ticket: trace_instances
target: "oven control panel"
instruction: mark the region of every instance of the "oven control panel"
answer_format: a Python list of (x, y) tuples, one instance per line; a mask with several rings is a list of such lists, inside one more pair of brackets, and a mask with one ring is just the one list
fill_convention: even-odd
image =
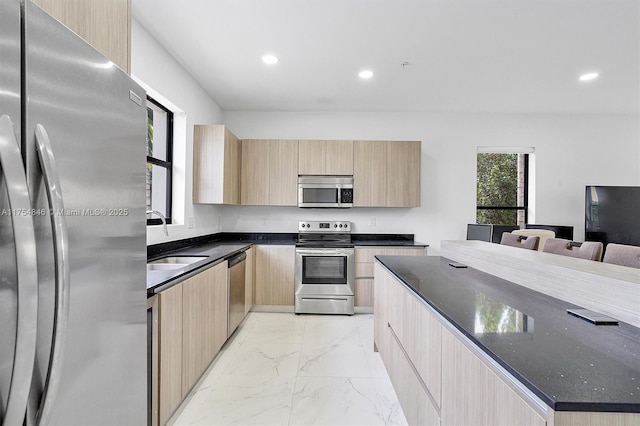
[(351, 233), (351, 221), (299, 221), (299, 232), (332, 233)]

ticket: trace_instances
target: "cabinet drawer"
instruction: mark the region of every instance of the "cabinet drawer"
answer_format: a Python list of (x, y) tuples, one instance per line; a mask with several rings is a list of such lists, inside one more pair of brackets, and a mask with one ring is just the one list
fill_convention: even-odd
[(374, 247), (368, 248), (360, 247), (356, 247), (355, 252), (355, 262), (366, 262), (373, 263), (376, 255), (402, 255), (417, 256), (426, 255), (426, 251), (424, 247), (394, 247), (390, 248), (386, 247)]
[(420, 382), (411, 363), (397, 340), (389, 328), (391, 335), (389, 340), (390, 346), (389, 354), (390, 358), (388, 369), (391, 382), (399, 400), (407, 421), (408, 425), (440, 425), (440, 417), (439, 412), (429, 397), (424, 387)]
[(374, 262), (355, 262), (355, 278), (372, 278), (374, 275)]
[(355, 279), (355, 306), (362, 307), (373, 307), (373, 298), (374, 286), (373, 279)]

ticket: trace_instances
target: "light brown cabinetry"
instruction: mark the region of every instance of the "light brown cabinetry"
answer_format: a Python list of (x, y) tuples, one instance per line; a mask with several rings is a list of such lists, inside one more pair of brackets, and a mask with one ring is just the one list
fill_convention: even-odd
[(387, 143), (387, 159), (386, 202), (386, 207), (420, 207), (421, 151), (421, 143), (418, 141), (396, 141)]
[(376, 280), (375, 292), (374, 339), (377, 348), (382, 358), (409, 424), (430, 425), (440, 425), (442, 355), (441, 350), (441, 326), (437, 320), (431, 316), (409, 291), (394, 279), (380, 264), (376, 263), (374, 268)]
[(255, 246), (251, 246), (246, 252), (247, 256), (245, 262), (245, 315), (248, 313), (253, 305), (254, 297), (255, 264)]
[(271, 140), (269, 144), (269, 205), (282, 206), (297, 206), (298, 150), (298, 140)]
[(255, 273), (255, 294), (254, 305), (270, 305), (293, 306), (294, 302), (294, 278), (295, 256), (295, 246), (256, 245)]
[(380, 264), (375, 263), (376, 288), (375, 293), (374, 341), (380, 353), (409, 424), (473, 425), (512, 425), (541, 426), (546, 424), (546, 410), (532, 400), (528, 400), (467, 347), (428, 306)]
[(298, 147), (298, 140), (260, 140), (246, 139), (241, 142), (242, 147), (241, 154), (241, 205), (260, 205), (297, 206)]
[(172, 415), (215, 357), (227, 338), (227, 262), (225, 261), (165, 290), (158, 293), (158, 336), (159, 370), (158, 374), (159, 414), (159, 424), (163, 426)]
[(299, 140), (299, 155), (298, 174), (303, 175), (353, 175), (353, 141), (349, 140)]
[(227, 336), (227, 262), (225, 261), (183, 282), (183, 334), (182, 343), (183, 351), (182, 384), (183, 398), (188, 393), (206, 369), (226, 340)]
[(426, 247), (392, 247), (388, 246), (380, 247), (381, 246), (374, 247), (370, 246), (362, 247), (355, 247), (355, 306), (360, 307), (373, 307), (374, 295), (374, 261), (376, 255), (398, 255), (421, 256), (426, 255), (427, 251)]
[(241, 140), (241, 204), (246, 205), (269, 205), (269, 160), (270, 142), (262, 140)]
[(443, 352), (442, 388), (443, 390), (442, 425), (467, 425), (471, 424), (488, 425), (504, 424), (509, 425), (540, 426), (547, 424), (545, 418), (539, 414), (499, 377), (482, 361), (456, 337), (445, 329), (442, 336)]
[(240, 204), (240, 143), (238, 139), (225, 125), (194, 125), (193, 165), (193, 203), (223, 204)]
[(354, 196), (353, 203), (354, 207), (386, 207), (387, 163), (386, 157), (388, 141), (354, 141)]
[(124, 71), (130, 74), (131, 30), (131, 0), (33, 0), (33, 2), (72, 30)]
[(159, 398), (158, 407), (160, 425), (164, 425), (182, 401), (182, 355), (183, 351), (182, 336), (182, 327), (183, 303), (182, 284), (178, 284), (158, 294), (158, 330), (159, 340), (158, 344), (159, 358), (158, 389)]
[(420, 167), (421, 143), (417, 141), (354, 141), (354, 207), (420, 207)]

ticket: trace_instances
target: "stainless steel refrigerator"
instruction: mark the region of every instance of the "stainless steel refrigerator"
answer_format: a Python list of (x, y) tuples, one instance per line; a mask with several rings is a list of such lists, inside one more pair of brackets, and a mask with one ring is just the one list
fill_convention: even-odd
[(146, 302), (145, 173), (146, 97), (144, 91), (124, 73), (68, 29), (27, 0), (0, 0), (0, 417), (3, 426), (24, 424), (79, 425), (141, 425), (147, 423), (146, 382)]

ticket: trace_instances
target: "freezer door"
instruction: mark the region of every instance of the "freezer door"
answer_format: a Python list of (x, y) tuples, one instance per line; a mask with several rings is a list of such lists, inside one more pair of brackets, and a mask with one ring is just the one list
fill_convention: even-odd
[[(4, 417), (13, 368), (17, 320), (17, 284), (15, 250), (11, 220), (10, 216), (6, 214), (0, 214), (0, 278), (0, 335), (0, 423)], [(20, 28), (19, 1), (0, 1), (0, 64), (0, 116), (7, 115), (19, 129), (20, 117)], [(9, 210), (6, 180), (0, 165), (0, 212)]]
[[(9, 201), (9, 185), (15, 188), (18, 183), (5, 166), (13, 166), (17, 168), (26, 201), (25, 208), (30, 208), (26, 192), (26, 184), (20, 156), (21, 100), (21, 92), (20, 69), (21, 65), (20, 42), (20, 0), (1, 0), (0, 5), (0, 121), (0, 142), (3, 146), (0, 161), (0, 424), (20, 423), (24, 414), (32, 368), (24, 367), (14, 375), (14, 362), (29, 362), (24, 353), (16, 358), (18, 316), (18, 265), (17, 250), (23, 250), (16, 246), (12, 209), (18, 209), (15, 198), (13, 207)], [(32, 353), (35, 342), (35, 333), (29, 338)], [(10, 386), (11, 388), (11, 403), (9, 407)], [(18, 220), (29, 220), (25, 216)]]
[[(26, 79), (25, 138), (27, 170), (34, 212), (43, 212), (34, 216), (38, 247), (39, 302), (37, 354), (28, 417), (53, 425), (146, 424), (146, 284), (145, 161), (146, 113), (144, 91), (117, 67), (66, 28), (30, 2), (25, 2), (25, 53)], [(64, 232), (53, 233), (51, 229), (66, 230), (68, 251), (60, 239)], [(61, 211), (49, 201), (56, 198), (56, 190), (60, 196)], [(69, 283), (64, 282), (64, 267), (68, 267)]]

